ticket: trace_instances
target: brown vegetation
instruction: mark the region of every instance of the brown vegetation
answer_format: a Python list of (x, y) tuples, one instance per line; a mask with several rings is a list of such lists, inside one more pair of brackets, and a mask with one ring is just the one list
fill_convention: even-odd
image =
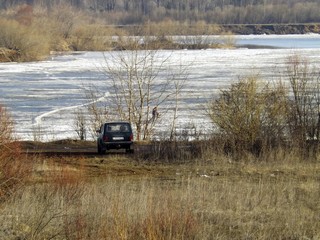
[(276, 148), (283, 146), (289, 146), (299, 149), (301, 154), (313, 155), (318, 153), (320, 130), (320, 103), (319, 78), (320, 74), (318, 69), (312, 69), (307, 60), (297, 55), (288, 57), (286, 76), (288, 81), (286, 85), (280, 81), (276, 84), (267, 82), (257, 76), (248, 76), (231, 85), (228, 89), (222, 90), (218, 98), (211, 101), (208, 107), (209, 114), (224, 142), (225, 151), (231, 154), (241, 155), (242, 152), (250, 152), (258, 155)]
[[(230, 38), (226, 38), (226, 43), (222, 46), (214, 42), (210, 43), (206, 42), (205, 35), (220, 34), (225, 35), (225, 33), (232, 34), (269, 34), (274, 33), (278, 34), (319, 32), (319, 24), (277, 24), (282, 22), (262, 24), (253, 21), (232, 20), (229, 25), (229, 19), (225, 22), (211, 21), (207, 17), (197, 17), (200, 12), (193, 12), (195, 5), (188, 13), (180, 14), (185, 10), (179, 9), (179, 14), (183, 19), (178, 19), (171, 15), (177, 6), (172, 6), (172, 10), (166, 12), (170, 17), (162, 17), (153, 19), (153, 14), (147, 16), (138, 12), (142, 9), (135, 6), (128, 6), (124, 13), (117, 13), (122, 6), (118, 6), (107, 11), (96, 12), (77, 6), (73, 2), (67, 3), (46, 2), (30, 4), (21, 4), (17, 1), (9, 6), (0, 7), (0, 61), (29, 61), (40, 60), (48, 56), (51, 51), (101, 51), (113, 49), (137, 49), (137, 42), (123, 42), (123, 36), (145, 36), (149, 49), (179, 49), (183, 48), (196, 49), (218, 47), (233, 47), (235, 41)], [(173, 35), (188, 36), (183, 43), (179, 44), (171, 40)], [(224, 8), (216, 6), (214, 11), (219, 8), (217, 16), (221, 16), (221, 10), (227, 11), (227, 15), (232, 12), (231, 5)], [(242, 7), (245, 12), (247, 5), (238, 7), (236, 11), (241, 17)], [(127, 13), (131, 8), (137, 12), (134, 17), (128, 17), (133, 12)], [(191, 22), (185, 19), (189, 14), (193, 17)], [(100, 4), (93, 6), (87, 6), (92, 10)], [(114, 36), (119, 37), (120, 42), (115, 40)], [(145, 7), (146, 12), (152, 10)], [(159, 7), (163, 4), (159, 2)]]
[[(320, 236), (319, 213), (319, 179), (320, 169), (318, 152), (310, 157), (301, 156), (299, 148), (281, 146), (256, 155), (248, 151), (239, 158), (225, 153), (222, 140), (216, 137), (210, 140), (189, 142), (176, 141), (164, 142), (137, 143), (138, 150), (134, 155), (115, 152), (104, 156), (92, 154), (91, 150), (95, 148), (95, 142), (61, 141), (50, 143), (24, 142), (21, 146), (24, 153), (15, 152), (6, 150), (16, 145), (8, 144), (0, 151), (9, 153), (0, 157), (1, 168), (0, 183), (2, 194), (0, 206), (0, 238), (7, 239), (17, 238), (24, 239), (215, 239), (282, 239), (303, 238), (316, 239)], [(2, 108), (2, 126), (10, 126), (11, 122), (7, 112)], [(11, 142), (12, 127), (8, 134), (3, 135), (4, 143)], [(25, 164), (25, 159), (32, 160), (33, 166)], [(33, 169), (26, 183), (25, 173), (29, 173)], [(252, 81), (250, 90), (257, 85)], [(257, 99), (260, 107), (265, 106)], [(10, 164), (7, 168), (3, 163)]]
[[(220, 98), (211, 104), (212, 118), (222, 131), (209, 140), (189, 142), (167, 141), (151, 142), (146, 146), (140, 145), (141, 150), (130, 156), (117, 153), (101, 156), (86, 153), (82, 147), (77, 157), (59, 154), (38, 154), (21, 153), (21, 146), (14, 141), (12, 120), (6, 108), (0, 106), (0, 238), (7, 239), (221, 239), (316, 239), (320, 237), (319, 212), (319, 176), (320, 172), (318, 144), (319, 134), (319, 109), (311, 108), (319, 103), (316, 95), (310, 91), (309, 84), (318, 86), (318, 77), (314, 78), (304, 62), (292, 57), (287, 68), (294, 99), (288, 99), (287, 93), (280, 84), (274, 88), (254, 77), (241, 80), (220, 94)], [(47, 37), (44, 42), (57, 50), (66, 49), (90, 49), (90, 44), (104, 47), (110, 42), (102, 43), (93, 36), (102, 36), (75, 25), (76, 19), (62, 11), (50, 15), (54, 21), (49, 18), (38, 18), (48, 21), (48, 29), (35, 32)], [(33, 32), (38, 23), (32, 16), (35, 12), (26, 7), (14, 14), (17, 18), (13, 20), (2, 19), (0, 30), (6, 33), (2, 39), (6, 52), (19, 51), (19, 57), (11, 61), (37, 58), (35, 46), (39, 39), (34, 40), (27, 34)], [(309, 150), (305, 140), (316, 140), (311, 154), (306, 154)], [(56, 144), (65, 149), (67, 142), (49, 143), (51, 147)], [(84, 138), (82, 125), (77, 125), (80, 137)], [(18, 33), (25, 37), (27, 45), (19, 40)], [(296, 144), (287, 144), (288, 134)], [(36, 147), (48, 148), (47, 144), (37, 143)], [(79, 112), (78, 124), (83, 121)], [(102, 30), (93, 26), (93, 32)]]
[(238, 153), (247, 151), (259, 154), (263, 151), (269, 151), (269, 148), (274, 148), (284, 143), (285, 139), (289, 138), (286, 127), (287, 125), (288, 103), (289, 99), (288, 94), (283, 85), (279, 84), (277, 86), (271, 87), (257, 76), (249, 76), (232, 85), (229, 89), (221, 91), (219, 98), (212, 100), (209, 106), (209, 114), (213, 122), (219, 129), (219, 133), (225, 142), (225, 151)]
[[(0, 9), (10, 9), (26, 3), (30, 4), (35, 8), (42, 8), (50, 11), (63, 5), (70, 6), (77, 11), (80, 10), (89, 14), (95, 19), (102, 19), (106, 24), (123, 25), (141, 24), (147, 22), (160, 22), (169, 19), (173, 21), (186, 22), (189, 24), (193, 24), (199, 21), (204, 21), (211, 24), (249, 24), (300, 23), (310, 23), (319, 22), (320, 18), (318, 1), (314, 0), (252, 0), (248, 1), (230, 0), (179, 0), (175, 1), (169, 0), (153, 0), (135, 1), (125, 0), (121, 1), (109, 0), (104, 1), (98, 0), (67, 0), (63, 1), (53, 0), (5, 0), (0, 3)], [(21, 20), (27, 22), (29, 20), (24, 11), (21, 15)]]
[(1, 50), (0, 55), (1, 61), (29, 61), (40, 60), (47, 57), (51, 51), (86, 50), (107, 50), (111, 44), (110, 37), (113, 33), (109, 28), (103, 27), (98, 24), (93, 25), (89, 23), (89, 20), (81, 20), (82, 14), (71, 9), (70, 6), (65, 5), (55, 8), (55, 10), (49, 13), (38, 9), (34, 10), (29, 5), (24, 5), (6, 12), (0, 18), (0, 46)]
[(19, 186), (25, 181), (28, 176), (30, 172), (30, 164), (28, 161), (28, 159), (21, 155), (20, 147), (19, 143), (15, 142), (14, 141), (13, 123), (11, 117), (6, 108), (0, 105), (0, 202), (12, 195)]
[(0, 62), (9, 62), (14, 61), (14, 60), (19, 58), (19, 54), (17, 50), (14, 50), (6, 48), (1, 47), (0, 50)]
[[(318, 161), (300, 158), (293, 152), (277, 150), (269, 153), (275, 158), (256, 162), (254, 156), (248, 157), (247, 162), (237, 162), (222, 153), (217, 152), (208, 142), (199, 143), (196, 147), (186, 148), (178, 143), (174, 149), (171, 144), (154, 145), (154, 150), (159, 151), (142, 159), (139, 152), (138, 155), (110, 154), (105, 156), (61, 157), (48, 157), (44, 155), (29, 156), (36, 163), (31, 181), (8, 199), (1, 204), (1, 214), (0, 237), (9, 239), (15, 236), (28, 239), (42, 239), (46, 238), (61, 239), (242, 239), (246, 238), (259, 239), (278, 239), (304, 238), (315, 239), (319, 237), (319, 183), (320, 166)], [(185, 155), (177, 155), (169, 155), (178, 150)], [(165, 157), (172, 160), (166, 162)]]
[(29, 26), (21, 25), (18, 21), (14, 20), (8, 20), (0, 17), (0, 46), (2, 50), (1, 52), (2, 59), (12, 61), (40, 60), (41, 59), (49, 54), (49, 42), (46, 36), (41, 33), (35, 26)]

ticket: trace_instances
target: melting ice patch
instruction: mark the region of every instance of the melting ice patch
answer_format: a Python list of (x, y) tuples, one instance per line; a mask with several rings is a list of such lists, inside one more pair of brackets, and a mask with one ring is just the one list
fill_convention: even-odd
[[(0, 63), (0, 102), (8, 107), (15, 121), (17, 135), (22, 139), (32, 139), (37, 127), (41, 127), (48, 140), (75, 137), (75, 132), (72, 126), (71, 112), (90, 103), (85, 95), (85, 90), (93, 86), (103, 92), (108, 93), (107, 85), (108, 77), (103, 68), (105, 60), (109, 53), (93, 52), (86, 52), (75, 55), (52, 56), (52, 59), (46, 61), (29, 63)], [(263, 78), (275, 81), (279, 80), (279, 76), (283, 74), (286, 58), (295, 53), (308, 58), (313, 65), (320, 66), (320, 48), (308, 49), (300, 49), (228, 49), (161, 51), (162, 59), (168, 56), (168, 65), (175, 67), (183, 66), (187, 68), (188, 76), (181, 94), (177, 127), (181, 131), (188, 125), (200, 129), (207, 129), (210, 125), (210, 121), (206, 115), (205, 109), (207, 101), (213, 96), (217, 96), (220, 90), (228, 87), (240, 77), (253, 74), (258, 74)], [(173, 107), (167, 103), (159, 106), (159, 111), (170, 113)], [(161, 125), (157, 126), (157, 132), (168, 130), (168, 121), (162, 121)], [(97, 101), (102, 102), (111, 95), (102, 95)]]

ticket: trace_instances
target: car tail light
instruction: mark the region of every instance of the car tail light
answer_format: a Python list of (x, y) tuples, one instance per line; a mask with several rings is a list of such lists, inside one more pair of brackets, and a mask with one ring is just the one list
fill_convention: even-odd
[(130, 137), (130, 141), (133, 141), (133, 134), (131, 134)]
[(103, 141), (106, 142), (108, 141), (108, 136), (103, 136)]

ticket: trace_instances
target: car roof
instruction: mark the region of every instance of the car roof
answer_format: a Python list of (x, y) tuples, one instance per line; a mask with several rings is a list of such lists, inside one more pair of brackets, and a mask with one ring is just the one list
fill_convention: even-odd
[(109, 122), (105, 122), (104, 124), (130, 124), (130, 122), (124, 121), (113, 121)]

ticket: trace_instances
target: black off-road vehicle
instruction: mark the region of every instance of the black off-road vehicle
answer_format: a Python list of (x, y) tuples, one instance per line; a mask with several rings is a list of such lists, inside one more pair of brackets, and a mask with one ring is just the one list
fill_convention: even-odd
[(100, 129), (96, 132), (99, 134), (97, 140), (97, 145), (98, 153), (100, 154), (104, 154), (107, 150), (112, 149), (125, 149), (127, 153), (132, 153), (134, 152), (133, 143), (133, 134), (131, 124), (128, 122), (107, 122), (103, 124), (102, 124)]

